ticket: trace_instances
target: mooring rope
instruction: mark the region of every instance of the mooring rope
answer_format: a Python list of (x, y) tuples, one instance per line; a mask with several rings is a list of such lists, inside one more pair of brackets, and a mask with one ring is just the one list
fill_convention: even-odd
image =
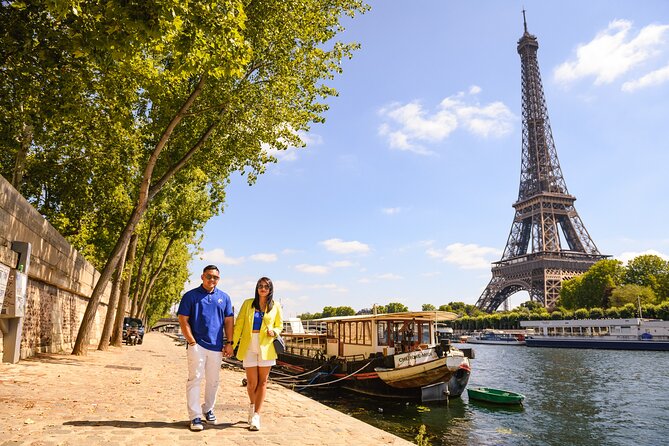
[[(341, 378), (337, 379), (333, 381), (329, 381), (324, 383), (310, 384), (303, 385), (297, 386), (298, 387), (301, 389), (308, 387), (316, 387), (333, 384), (340, 381), (350, 378), (350, 377), (355, 375), (371, 364), (373, 360), (371, 360), (363, 366), (361, 368), (350, 374)], [(293, 386), (294, 389), (296, 386), (294, 385)]]
[(283, 373), (278, 371), (274, 371), (270, 372), (278, 375), (282, 375), (282, 376), (270, 378), (274, 381), (280, 381), (278, 382), (288, 381), (301, 381), (299, 378), (302, 376), (308, 375), (316, 372), (323, 368), (324, 364), (312, 370), (307, 371), (298, 375), (292, 375), (289, 373)]
[(324, 364), (314, 369), (297, 375), (293, 375), (288, 373), (284, 373), (280, 371), (276, 370), (272, 370), (271, 373), (278, 374), (278, 375), (282, 375), (286, 378), (281, 377), (279, 378), (273, 378), (271, 379), (278, 380), (289, 378), (296, 378), (316, 372), (322, 368), (325, 364)]

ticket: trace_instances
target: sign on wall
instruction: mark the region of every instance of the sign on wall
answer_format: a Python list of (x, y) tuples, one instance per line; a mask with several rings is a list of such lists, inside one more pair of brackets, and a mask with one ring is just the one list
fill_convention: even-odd
[(6, 288), (9, 278), (10, 268), (4, 264), (0, 264), (0, 309), (3, 307), (5, 295)]

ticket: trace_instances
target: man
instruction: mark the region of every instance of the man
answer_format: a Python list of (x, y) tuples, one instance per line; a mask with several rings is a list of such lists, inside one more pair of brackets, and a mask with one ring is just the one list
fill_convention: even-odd
[[(233, 312), (231, 300), (228, 294), (216, 288), (221, 273), (215, 265), (208, 265), (203, 270), (202, 285), (183, 294), (177, 313), (181, 329), (187, 343), (188, 378), (187, 385), (187, 404), (191, 431), (200, 431), (204, 429), (202, 418), (208, 423), (216, 424), (216, 417), (213, 411), (219, 384), (222, 356), (232, 356), (233, 320)], [(204, 405), (200, 405), (200, 388), (203, 377), (205, 381), (205, 398)], [(224, 328), (226, 342), (224, 347), (223, 330)]]

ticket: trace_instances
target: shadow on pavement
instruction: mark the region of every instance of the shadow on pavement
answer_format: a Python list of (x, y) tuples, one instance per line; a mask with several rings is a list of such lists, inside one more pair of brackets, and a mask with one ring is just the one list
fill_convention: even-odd
[[(149, 422), (118, 420), (75, 420), (62, 423), (65, 426), (79, 426), (92, 427), (99, 426), (125, 428), (172, 428), (182, 430), (188, 428), (188, 421), (171, 422), (149, 421)], [(236, 427), (247, 429), (248, 425), (246, 422), (239, 421), (234, 423), (219, 423), (215, 425), (206, 424), (206, 428), (222, 429)]]

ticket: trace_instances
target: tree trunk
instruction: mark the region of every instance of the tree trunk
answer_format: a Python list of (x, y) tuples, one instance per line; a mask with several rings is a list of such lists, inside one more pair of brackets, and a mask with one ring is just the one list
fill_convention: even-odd
[(143, 290), (138, 306), (137, 313), (138, 314), (146, 315), (146, 306), (148, 301), (148, 297), (158, 277), (162, 271), (166, 260), (168, 256), (172, 246), (176, 238), (171, 238), (163, 254), (160, 264), (151, 276), (147, 286)]
[(143, 251), (140, 260), (136, 276), (133, 285), (133, 291), (132, 296), (129, 301), (131, 304), (130, 317), (136, 317), (137, 305), (139, 299), (140, 289), (142, 286), (142, 278), (144, 274), (144, 268), (152, 242), (151, 235), (153, 230), (153, 226), (151, 223), (148, 229)]
[(122, 255), (117, 265), (115, 273), (111, 294), (105, 319), (104, 325), (97, 349), (103, 351), (108, 350), (109, 343), (114, 321), (119, 298), (120, 287), (123, 280), (123, 272), (127, 250), (127, 248)]
[(33, 139), (33, 127), (23, 122), (19, 142), (19, 147), (15, 159), (15, 166), (12, 175), (11, 184), (16, 190), (20, 192), (25, 170), (26, 161), (28, 152)]
[(138, 238), (136, 234), (133, 234), (128, 248), (126, 264), (124, 269), (123, 280), (115, 318), (114, 329), (112, 336), (111, 345), (118, 347), (122, 347), (122, 337), (123, 323), (127, 306), (129, 291), (137, 245)]

